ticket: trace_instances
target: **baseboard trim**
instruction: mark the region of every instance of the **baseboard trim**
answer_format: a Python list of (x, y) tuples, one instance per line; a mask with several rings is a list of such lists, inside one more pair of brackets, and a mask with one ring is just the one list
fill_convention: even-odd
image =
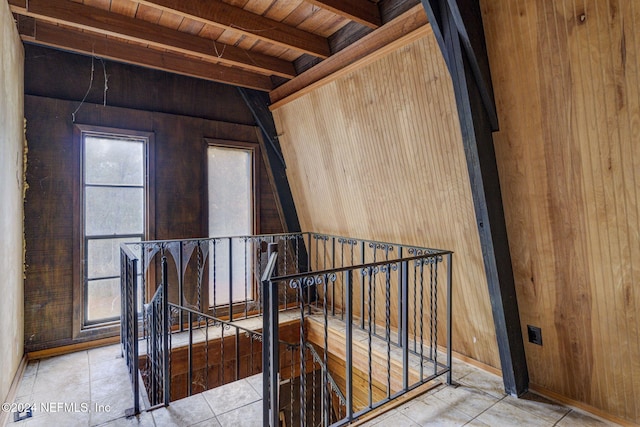
[(87, 350), (108, 345), (116, 344), (120, 342), (120, 337), (118, 336), (105, 338), (73, 344), (36, 351), (28, 352), (27, 356), (29, 360), (36, 360), (54, 356), (58, 356), (79, 351)]
[[(1, 403), (10, 403), (14, 402), (20, 383), (28, 363), (28, 359), (25, 353), (22, 358), (19, 364), (10, 387), (7, 395)], [(6, 426), (12, 413), (5, 411), (0, 411), (0, 426)]]
[(533, 383), (530, 383), (529, 388), (530, 391), (551, 400), (569, 407), (573, 409), (577, 409), (588, 414), (589, 415), (624, 426), (634, 427), (638, 427), (640, 424), (636, 424), (615, 416), (593, 406), (572, 399)]

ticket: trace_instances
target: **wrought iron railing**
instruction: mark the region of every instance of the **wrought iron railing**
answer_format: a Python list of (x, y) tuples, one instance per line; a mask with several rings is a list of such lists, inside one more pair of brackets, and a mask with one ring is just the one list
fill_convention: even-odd
[[(294, 288), (298, 294), (300, 321), (300, 372), (307, 372), (305, 352), (311, 343), (318, 348), (315, 359), (322, 362), (321, 399), (319, 415), (315, 412), (318, 405), (315, 398), (299, 404), (299, 420), (306, 420), (308, 425), (343, 425), (421, 385), (445, 374), (447, 383), (451, 384), (451, 288), (452, 252), (337, 237), (309, 234), (307, 242), (311, 260), (313, 271), (289, 275), (267, 270), (263, 276), (264, 296), (276, 295), (283, 288)], [(265, 391), (263, 425), (278, 425), (278, 364), (262, 372)], [(265, 343), (278, 335), (279, 313), (276, 309), (264, 317)], [(335, 336), (329, 337), (331, 324), (339, 321), (344, 329), (344, 341)], [(300, 375), (298, 395), (308, 397), (307, 375)], [(344, 354), (344, 363), (332, 368), (328, 362), (331, 354)], [(329, 372), (344, 379), (340, 393), (335, 393), (336, 382), (327, 380)], [(354, 388), (356, 376), (365, 387)], [(332, 395), (344, 395), (344, 405)], [(443, 314), (446, 319), (443, 329), (440, 318)], [(315, 334), (311, 334), (312, 324), (316, 324)]]
[[(144, 384), (149, 408), (263, 371), (264, 419), (267, 424), (278, 425), (280, 416), (284, 416), (290, 425), (315, 425), (344, 424), (417, 386), (444, 374), (450, 379), (451, 305), (451, 252), (312, 233), (286, 234), (143, 242), (122, 245), (122, 348), (126, 355), (136, 399), (139, 393), (138, 370)], [(297, 332), (282, 339), (279, 335), (282, 311), (297, 312)], [(329, 323), (340, 322), (345, 333), (340, 349), (336, 347), (338, 340), (329, 339)], [(346, 360), (342, 367), (329, 360), (332, 352), (342, 354)], [(365, 380), (365, 390), (354, 389), (354, 374)], [(262, 315), (257, 327), (238, 324)], [(287, 387), (288, 398), (280, 400), (281, 387)], [(178, 359), (185, 361), (185, 370), (178, 372)], [(132, 412), (140, 412), (137, 400)], [(159, 285), (155, 285), (158, 274), (163, 278)], [(309, 331), (316, 331), (315, 338), (310, 337)], [(154, 291), (153, 298), (144, 298)]]

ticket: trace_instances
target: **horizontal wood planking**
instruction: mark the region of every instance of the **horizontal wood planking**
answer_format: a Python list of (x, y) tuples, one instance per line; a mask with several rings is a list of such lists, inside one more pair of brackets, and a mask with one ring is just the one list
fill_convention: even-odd
[(273, 85), (269, 77), (240, 69), (218, 64), (214, 64), (195, 57), (187, 59), (181, 54), (150, 49), (142, 46), (121, 41), (101, 35), (84, 31), (65, 28), (45, 22), (36, 20), (33, 34), (21, 34), (22, 40), (49, 46), (137, 65), (180, 74), (193, 77), (265, 91), (272, 89)]
[(203, 23), (220, 27), (251, 38), (255, 38), (290, 49), (293, 49), (319, 57), (325, 58), (330, 55), (328, 41), (322, 37), (261, 16), (216, 0), (203, 3), (196, 0), (139, 0), (140, 4), (156, 7), (168, 12), (192, 19)]
[(450, 78), (434, 38), (431, 34), (276, 109), (274, 115), (288, 168), (288, 175), (303, 230), (448, 249), (454, 250), (453, 277), (453, 350), (494, 367), (500, 366), (481, 251)]
[[(80, 4), (63, 0), (34, 0), (30, 2), (24, 15), (33, 17), (46, 22), (69, 25), (81, 29), (112, 36), (154, 47), (201, 57), (213, 63), (220, 63), (229, 66), (238, 66), (242, 68), (268, 75), (276, 75), (286, 78), (295, 77), (295, 70), (292, 63), (257, 53), (248, 54), (245, 50), (232, 46), (223, 45), (215, 46), (213, 40), (164, 27), (142, 20), (94, 8), (88, 8)], [(218, 49), (224, 51), (224, 55), (217, 54)]]
[(632, 0), (499, 1), (481, 1), (500, 124), (495, 143), (523, 331), (528, 323), (542, 328), (543, 346), (525, 343), (531, 382), (544, 389), (640, 425), (640, 292), (637, 285), (640, 274), (640, 221), (639, 217), (640, 159), (640, 5)]

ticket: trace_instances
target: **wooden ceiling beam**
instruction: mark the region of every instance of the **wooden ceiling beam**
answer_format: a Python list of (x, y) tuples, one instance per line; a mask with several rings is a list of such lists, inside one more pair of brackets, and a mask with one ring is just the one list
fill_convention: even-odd
[[(36, 18), (40, 21), (67, 25), (101, 34), (113, 36), (126, 40), (150, 45), (157, 48), (170, 50), (190, 55), (201, 57), (208, 61), (231, 66), (236, 66), (267, 75), (275, 75), (289, 79), (296, 75), (295, 68), (292, 63), (270, 56), (252, 52), (233, 46), (221, 44), (214, 45), (215, 41), (154, 24), (149, 22), (64, 0), (30, 0), (24, 12), (17, 6), (15, 12)], [(18, 0), (10, 0), (13, 4)]]
[(380, 52), (395, 48), (394, 43), (401, 42), (407, 38), (423, 37), (428, 27), (428, 20), (422, 4), (418, 4), (389, 22), (360, 39), (357, 43), (352, 44), (294, 78), (284, 83), (269, 93), (273, 104), (270, 108), (275, 108), (276, 104), (295, 94), (301, 93), (314, 87), (313, 85), (341, 70), (345, 69), (352, 64), (369, 57), (375, 52)]
[(306, 0), (307, 2), (342, 16), (350, 20), (373, 29), (380, 27), (382, 23), (380, 12), (377, 4), (373, 3), (368, 0), (352, 0), (348, 1), (340, 0)]
[(256, 38), (265, 42), (312, 55), (321, 58), (326, 58), (331, 54), (327, 38), (313, 34), (247, 11), (241, 8), (229, 5), (218, 0), (137, 0), (142, 4), (153, 7), (206, 24), (233, 31), (252, 38)]
[(239, 69), (216, 64), (193, 58), (186, 59), (183, 55), (171, 52), (164, 52), (110, 38), (106, 36), (69, 28), (65, 28), (46, 22), (35, 20), (34, 26), (25, 26), (19, 25), (19, 28), (33, 28), (33, 32), (20, 34), (23, 41), (54, 47), (122, 62), (189, 76), (263, 91), (269, 91), (273, 86), (270, 78), (263, 75)]

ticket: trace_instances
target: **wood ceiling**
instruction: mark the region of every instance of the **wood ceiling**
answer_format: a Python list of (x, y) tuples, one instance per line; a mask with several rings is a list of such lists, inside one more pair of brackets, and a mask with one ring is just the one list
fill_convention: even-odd
[(8, 0), (22, 38), (26, 42), (50, 46), (109, 59), (269, 92), (274, 102), (358, 60), (400, 38), (427, 25), (427, 19), (419, 0), (94, 0)]

